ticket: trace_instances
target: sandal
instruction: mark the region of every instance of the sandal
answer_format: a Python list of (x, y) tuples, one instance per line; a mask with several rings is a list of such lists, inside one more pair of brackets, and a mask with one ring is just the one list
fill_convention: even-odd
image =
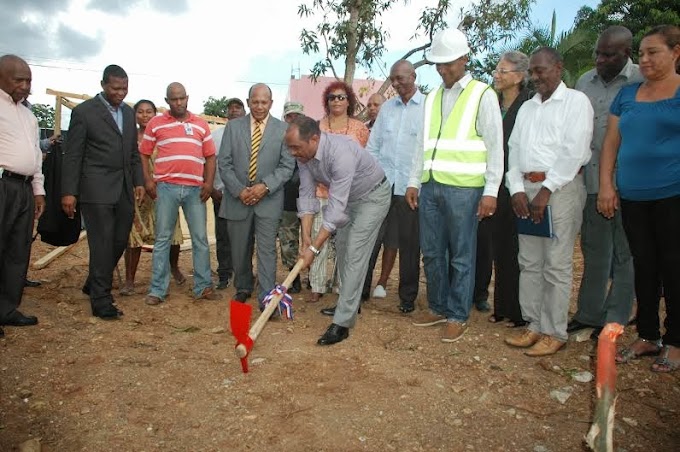
[(406, 303), (402, 302), (399, 306), (398, 308), (400, 312), (404, 314), (408, 314), (414, 311), (415, 307), (414, 303)]
[[(645, 356), (658, 356), (662, 349), (661, 339), (654, 341), (638, 337), (632, 344), (622, 350), (616, 355), (615, 360), (617, 364), (627, 363), (635, 359)], [(640, 342), (652, 345), (654, 348), (640, 353), (635, 351), (632, 346), (639, 342)]]
[(662, 354), (658, 357), (652, 365), (651, 370), (658, 373), (666, 373), (673, 372), (680, 369), (680, 360), (676, 361), (672, 361), (668, 358), (671, 347), (669, 346), (664, 346)]
[(130, 296), (135, 295), (135, 291), (134, 286), (127, 286), (127, 285), (120, 289), (119, 294), (122, 296)]
[(497, 323), (501, 322), (505, 320), (505, 317), (503, 316), (493, 314), (488, 317), (488, 321), (491, 323)]
[(529, 322), (522, 320), (517, 321), (507, 320), (509, 321), (505, 324), (506, 328), (518, 328), (526, 326)]

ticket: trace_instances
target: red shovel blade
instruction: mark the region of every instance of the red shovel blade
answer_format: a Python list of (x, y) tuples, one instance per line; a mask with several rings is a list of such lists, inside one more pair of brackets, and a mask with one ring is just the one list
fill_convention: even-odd
[[(252, 349), (253, 343), (252, 339), (248, 336), (250, 325), (252, 311), (252, 307), (248, 304), (242, 303), (235, 300), (231, 300), (230, 305), (230, 326), (233, 334), (237, 341), (236, 346), (243, 344), (246, 348), (248, 352)], [(242, 368), (244, 373), (248, 373), (248, 367), (247, 356), (241, 359)]]

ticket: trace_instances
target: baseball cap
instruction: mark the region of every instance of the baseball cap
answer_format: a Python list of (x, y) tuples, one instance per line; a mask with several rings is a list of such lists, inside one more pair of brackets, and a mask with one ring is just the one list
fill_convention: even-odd
[(283, 114), (284, 118), (287, 114), (293, 113), (304, 114), (304, 108), (302, 104), (297, 102), (286, 102), (284, 105), (283, 110)]
[(241, 107), (245, 107), (243, 102), (238, 98), (229, 98), (227, 102), (227, 106), (228, 108), (231, 104), (236, 103), (240, 105)]

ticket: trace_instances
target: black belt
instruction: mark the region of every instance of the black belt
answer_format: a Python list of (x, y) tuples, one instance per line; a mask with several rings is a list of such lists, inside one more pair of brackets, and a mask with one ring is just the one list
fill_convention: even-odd
[(2, 178), (9, 178), (13, 179), (20, 180), (26, 183), (31, 183), (33, 179), (33, 176), (27, 176), (16, 173), (11, 172), (5, 169), (2, 173)]
[(382, 180), (373, 187), (369, 192), (369, 193), (372, 192), (378, 188), (384, 183), (387, 181), (387, 177), (385, 175)]

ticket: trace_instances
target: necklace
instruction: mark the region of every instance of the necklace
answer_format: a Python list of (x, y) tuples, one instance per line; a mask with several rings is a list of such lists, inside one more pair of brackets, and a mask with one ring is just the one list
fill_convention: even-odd
[(347, 117), (347, 122), (346, 127), (344, 133), (340, 131), (334, 131), (331, 125), (330, 116), (328, 118), (327, 116), (328, 126), (330, 133), (342, 134), (347, 135), (349, 134), (349, 117)]

